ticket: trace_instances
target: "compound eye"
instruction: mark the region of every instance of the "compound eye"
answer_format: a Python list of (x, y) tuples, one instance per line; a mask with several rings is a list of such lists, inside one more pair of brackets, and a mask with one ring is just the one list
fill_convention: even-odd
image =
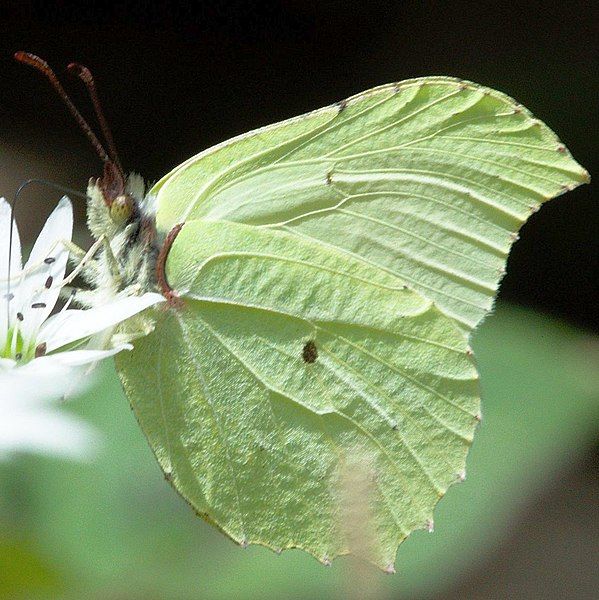
[(110, 207), (110, 217), (115, 224), (120, 225), (129, 221), (133, 217), (135, 209), (135, 202), (130, 195), (120, 195), (114, 199)]

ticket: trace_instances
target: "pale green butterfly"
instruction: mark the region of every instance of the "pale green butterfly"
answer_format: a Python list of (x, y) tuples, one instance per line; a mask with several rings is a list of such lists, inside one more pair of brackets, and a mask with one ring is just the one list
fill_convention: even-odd
[[(110, 239), (115, 262), (100, 254), (106, 278), (92, 277), (98, 293), (139, 293), (159, 288), (168, 299), (168, 310), (155, 309), (142, 325), (154, 331), (136, 340), (134, 351), (117, 356), (117, 369), (136, 416), (167, 479), (198, 513), (242, 546), (255, 542), (274, 549), (303, 548), (327, 565), (336, 556), (354, 551), (392, 572), (397, 547), (415, 528), (432, 527), (432, 510), (451, 484), (465, 478), (465, 459), (480, 417), (478, 375), (467, 343), (470, 333), (491, 309), (511, 245), (524, 221), (546, 201), (590, 179), (549, 128), (508, 96), (473, 83), (447, 77), (425, 77), (374, 88), (334, 105), (236, 137), (188, 159), (145, 192), (138, 176), (126, 180), (108, 134), (104, 177), (89, 185), (89, 224), (94, 237)], [(97, 106), (94, 83), (86, 68), (73, 67), (90, 89)], [(35, 56), (23, 55), (19, 58), (48, 73)]]

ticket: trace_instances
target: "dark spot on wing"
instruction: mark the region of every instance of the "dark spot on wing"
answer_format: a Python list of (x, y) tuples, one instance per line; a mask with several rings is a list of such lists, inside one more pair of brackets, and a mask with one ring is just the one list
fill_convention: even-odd
[(313, 340), (309, 340), (304, 346), (302, 352), (302, 358), (304, 362), (309, 363), (314, 363), (318, 357), (318, 353), (316, 345)]

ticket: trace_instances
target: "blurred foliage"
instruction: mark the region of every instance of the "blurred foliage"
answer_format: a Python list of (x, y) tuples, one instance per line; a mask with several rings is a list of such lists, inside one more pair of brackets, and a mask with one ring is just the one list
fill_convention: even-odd
[(387, 576), (345, 557), (327, 569), (300, 551), (288, 551), (279, 556), (259, 547), (242, 550), (197, 517), (166, 483), (128, 407), (111, 366), (105, 366), (94, 389), (68, 406), (104, 432), (106, 444), (93, 464), (69, 463), (54, 459), (25, 456), (0, 466), (0, 598), (187, 599), (345, 597), (428, 597), (440, 594), (468, 569), (479, 563), (504, 537), (515, 512), (550, 478), (555, 478), (591, 444), (599, 424), (599, 340), (556, 321), (518, 308), (501, 305), (476, 333), (473, 343), (480, 370), (483, 392), (483, 419), (470, 454), (466, 483), (453, 487), (437, 507), (435, 533), (417, 532), (398, 550), (397, 575)]

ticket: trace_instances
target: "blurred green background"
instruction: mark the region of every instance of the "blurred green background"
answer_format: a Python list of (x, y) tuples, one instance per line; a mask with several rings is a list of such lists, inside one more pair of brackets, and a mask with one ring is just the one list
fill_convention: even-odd
[[(380, 598), (490, 599), (503, 598), (597, 598), (599, 543), (599, 340), (590, 333), (596, 325), (599, 270), (599, 217), (594, 183), (552, 201), (530, 219), (511, 255), (497, 310), (478, 330), (473, 343), (481, 371), (484, 417), (469, 457), (466, 482), (452, 488), (435, 511), (435, 533), (418, 532), (399, 548), (396, 576), (386, 576), (344, 557), (326, 568), (296, 550), (277, 556), (260, 548), (240, 549), (196, 517), (163, 479), (108, 364), (90, 393), (65, 406), (97, 426), (105, 440), (95, 462), (86, 465), (28, 455), (0, 465), (0, 599), (71, 599)], [(416, 76), (446, 74), (476, 81), (511, 94), (552, 127), (593, 177), (599, 172), (596, 146), (599, 42), (591, 2), (547, 2), (473, 3), (281, 0), (265, 3), (252, 1), (79, 3), (25, 0), (0, 6), (0, 194), (10, 197), (23, 178), (40, 177), (83, 190), (89, 177), (100, 175), (100, 164), (48, 86), (38, 75), (12, 62), (12, 53), (19, 48), (36, 52), (52, 63), (86, 116), (91, 113), (81, 87), (64, 76), (64, 66), (75, 59), (93, 69), (124, 165), (152, 181), (199, 150), (239, 133), (328, 104), (375, 85)], [(59, 197), (49, 189), (30, 188), (18, 215), (23, 235), (30, 243)], [(84, 208), (79, 204), (77, 241), (87, 245)]]
[[(327, 568), (300, 551), (286, 551), (280, 556), (261, 548), (241, 549), (195, 516), (165, 481), (122, 394), (111, 365), (104, 366), (94, 390), (67, 406), (101, 430), (105, 441), (94, 462), (85, 465), (28, 456), (0, 465), (0, 598), (196, 599), (361, 598), (542, 598), (592, 598), (596, 591), (597, 487), (577, 493), (574, 514), (545, 514), (556, 498), (564, 502), (572, 465), (592, 450), (599, 423), (599, 339), (555, 321), (513, 306), (501, 305), (479, 330), (473, 343), (482, 376), (484, 407), (483, 420), (468, 460), (467, 481), (450, 489), (435, 511), (435, 533), (417, 532), (399, 548), (396, 576), (389, 576), (343, 557)], [(503, 573), (492, 567), (506, 551), (515, 552), (508, 540), (510, 533), (523, 538), (537, 537), (516, 564), (508, 562)], [(540, 568), (545, 577), (529, 577)], [(477, 576), (483, 580), (465, 592)], [(508, 590), (520, 578), (517, 590)]]

